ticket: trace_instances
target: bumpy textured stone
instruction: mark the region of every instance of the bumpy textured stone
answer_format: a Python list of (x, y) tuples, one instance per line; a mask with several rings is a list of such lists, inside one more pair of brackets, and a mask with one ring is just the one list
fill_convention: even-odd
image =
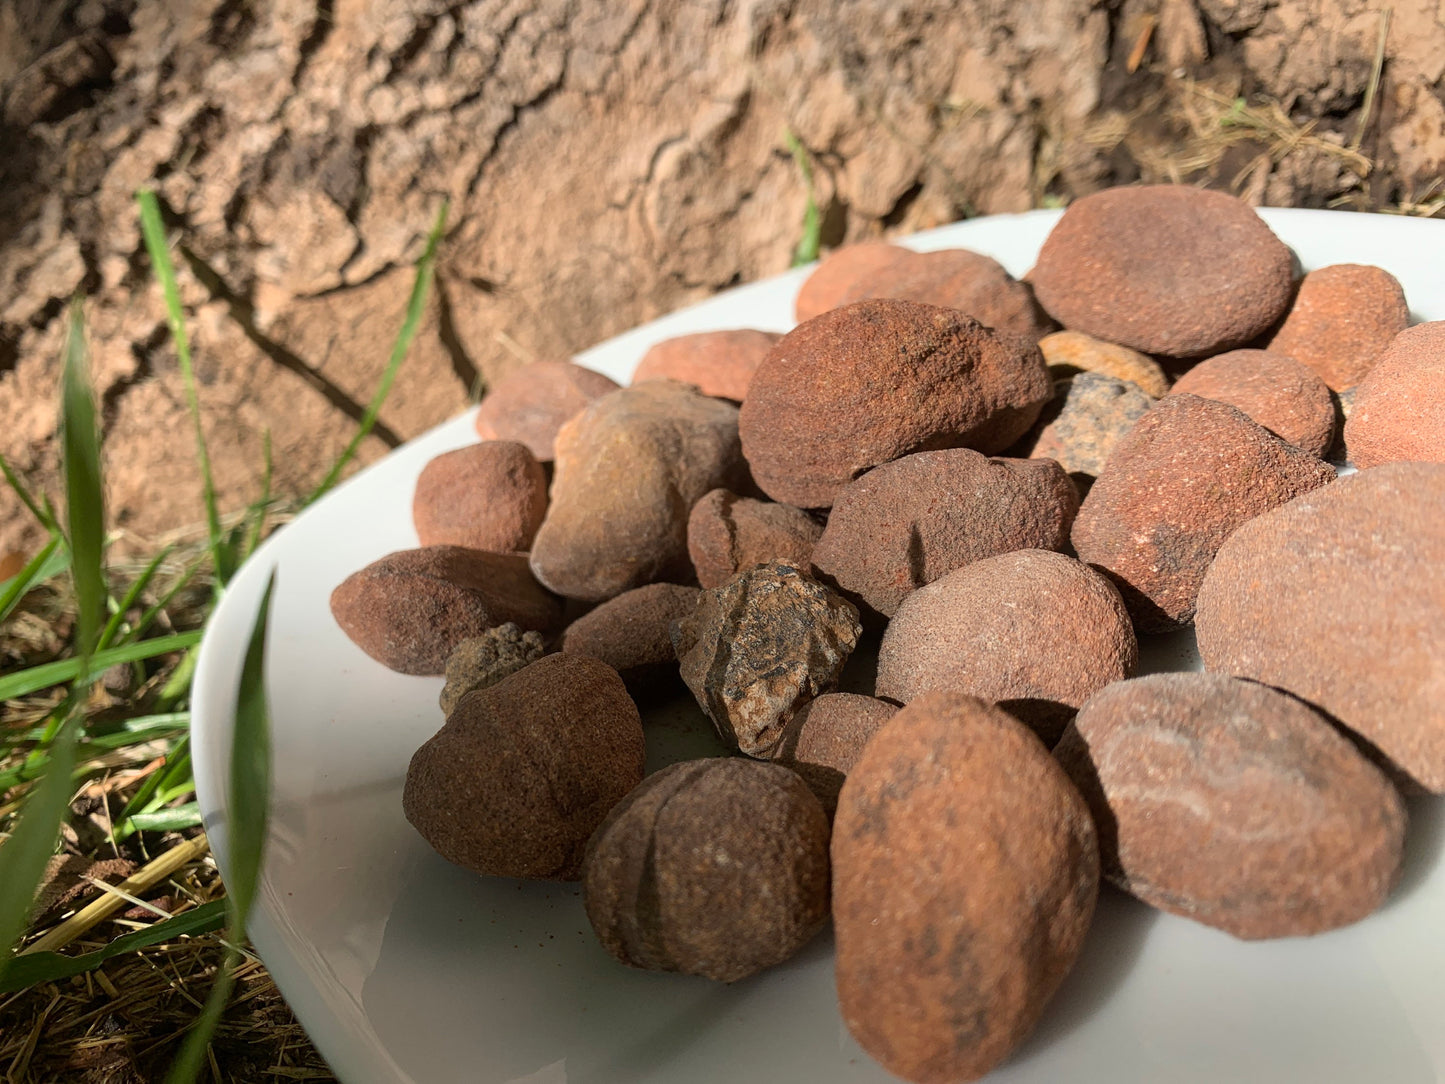
[(999, 262), (987, 256), (963, 249), (947, 249), (923, 253), (909, 252), (902, 258), (861, 274), (840, 303), (877, 298), (892, 298), (930, 304), (961, 311), (988, 327), (1011, 331), (1037, 341), (1056, 327), (1036, 304), (1030, 284), (1015, 280)]
[(879, 650), (876, 694), (906, 704), (934, 690), (959, 691), (994, 701), (1034, 729), (1047, 745), (1056, 741), (1070, 717), (1086, 699), (1110, 683), (1131, 676), (1137, 661), (1138, 645), (1119, 594), (1104, 576), (1069, 557), (1048, 551), (1023, 550), (975, 562), (908, 596), (887, 628)]
[(617, 671), (635, 695), (650, 691), (669, 678), (675, 683), (678, 669), (670, 631), (673, 623), (690, 615), (695, 609), (700, 593), (697, 587), (673, 584), (650, 584), (624, 593), (602, 604), (576, 620), (563, 633), (561, 651), (597, 657)]
[(561, 426), (588, 406), (593, 400), (618, 389), (616, 382), (601, 374), (569, 362), (555, 361), (537, 361), (518, 368), (495, 385), (481, 402), (475, 421), (476, 430), (483, 440), (508, 440), (524, 443), (539, 461), (551, 461), (554, 456), (554, 442)]
[(789, 959), (821, 929), (829, 916), (829, 824), (819, 803), (797, 775), (781, 766), (733, 758), (678, 763), (651, 776), (610, 813), (589, 844), (584, 882), (587, 915), (604, 948), (623, 963), (643, 969), (696, 975), (731, 983)]
[(1207, 669), (1253, 679), (1298, 695), (1365, 737), (1405, 774), (1435, 793), (1445, 793), (1445, 544), (1445, 464), (1398, 463), (1365, 470), (1303, 496), (1240, 527), (1221, 548), (1199, 591), (1198, 644)]
[(697, 386), (705, 395), (741, 401), (757, 367), (781, 335), (757, 330), (741, 329), (695, 333), (663, 341), (652, 346), (642, 358), (633, 375), (633, 384), (652, 379), (670, 379)]
[(688, 551), (699, 582), (705, 588), (720, 586), (740, 571), (774, 560), (785, 560), (806, 568), (824, 527), (805, 512), (793, 506), (741, 497), (723, 488), (708, 493), (692, 507), (687, 526)]
[(910, 453), (942, 447), (971, 447), (988, 454), (1002, 451), (1029, 428), (1052, 393), (1042, 356), (1030, 341), (1006, 332), (994, 332), (956, 311), (906, 301), (876, 300), (855, 303), (826, 313), (797, 327), (780, 341), (758, 369), (742, 407), (739, 425), (744, 452), (758, 485), (773, 499), (806, 508), (830, 507), (837, 488), (869, 468)]
[(1314, 455), (1324, 457), (1333, 443), (1335, 427), (1335, 407), (1328, 388), (1315, 372), (1287, 355), (1265, 350), (1243, 349), (1219, 354), (1191, 368), (1176, 381), (1171, 393), (1188, 393), (1235, 406), (1253, 420), (1282, 439)]
[(795, 300), (795, 314), (797, 322), (802, 323), (851, 301), (859, 299), (858, 282), (869, 277), (875, 272), (899, 263), (912, 255), (910, 250), (894, 244), (870, 242), (842, 246), (824, 257), (801, 286)]
[(820, 578), (854, 601), (878, 614), (892, 616), (909, 593), (971, 562), (1013, 550), (1063, 548), (1079, 503), (1076, 489), (1058, 463), (1049, 460), (991, 459), (966, 448), (912, 454), (874, 469), (840, 490), (824, 532), (813, 553), (813, 564)]
[(769, 756), (789, 719), (804, 703), (833, 688), (862, 631), (855, 607), (787, 562), (775, 562), (746, 571), (722, 587), (704, 591), (693, 614), (674, 625), (672, 635), (682, 677), (724, 741), (748, 755)]
[(1408, 305), (1399, 282), (1388, 271), (1370, 265), (1342, 264), (1323, 267), (1304, 276), (1286, 319), (1269, 341), (1269, 350), (1291, 356), (1317, 373), (1333, 391), (1341, 391), (1359, 383), (1397, 334), (1409, 325)]
[(1072, 202), (1044, 243), (1031, 277), (1035, 291), (1046, 312), (1067, 327), (1153, 354), (1180, 357), (1208, 355), (1242, 345), (1269, 329), (1285, 313), (1293, 294), (1293, 257), (1248, 203), (1227, 194), (1180, 185), (1158, 185), (1103, 190)]
[(868, 741), (899, 710), (897, 705), (868, 696), (850, 693), (827, 693), (807, 703), (794, 715), (776, 749), (773, 760), (794, 770), (814, 793), (830, 818), (836, 809), (839, 792), (848, 773), (856, 763)]
[(547, 509), (547, 478), (541, 465), (524, 444), (511, 441), (487, 441), (438, 455), (425, 466), (419, 476), (413, 502), (413, 518), (421, 545), (449, 544), (496, 552), (527, 551)]
[(1064, 330), (1045, 336), (1038, 344), (1052, 376), (1059, 378), (1085, 372), (1097, 373), (1135, 384), (1153, 398), (1161, 398), (1169, 390), (1169, 379), (1160, 366), (1147, 355), (1118, 344), (1104, 341), (1078, 331)]
[(1344, 438), (1352, 461), (1360, 469), (1400, 460), (1445, 462), (1445, 320), (1415, 326), (1397, 335), (1357, 387)]
[(1144, 632), (1165, 631), (1192, 623), (1198, 588), (1221, 543), (1241, 524), (1335, 478), (1335, 470), (1318, 458), (1280, 440), (1232, 406), (1185, 393), (1161, 399), (1120, 442), (1081, 506), (1071, 535), (1079, 559), (1105, 570), (1119, 587), (1137, 627)]
[(448, 657), (459, 642), (483, 634), (489, 629), (508, 622), (543, 632), (553, 630), (561, 619), (561, 603), (534, 580), (524, 556), (496, 554), (453, 546), (434, 546), (389, 554), (348, 577), (332, 593), (329, 606), (339, 626), (356, 645), (386, 667), (408, 674), (442, 675)]
[(552, 502), (532, 546), (531, 566), (539, 581), (566, 597), (598, 602), (648, 582), (690, 579), (691, 567), (687, 553), (687, 518), (692, 505), (712, 488), (738, 484), (745, 473), (739, 451), (736, 407), (672, 381), (658, 379), (605, 395), (564, 426), (558, 435)]
[(970, 1081), (1000, 1065), (1032, 1031), (1050, 998), (1078, 958), (1097, 900), (1099, 868), (1095, 828), (1081, 796), (1037, 739), (1007, 713), (972, 697), (936, 692), (904, 708), (873, 737), (842, 788), (832, 839), (836, 977), (841, 1013), (850, 1032), (865, 1050), (894, 1075), (917, 1082)]
[(462, 696), (475, 689), (489, 687), (539, 658), (545, 653), (544, 637), (535, 630), (523, 630), (514, 623), (509, 622), (488, 630), (480, 636), (459, 642), (447, 658), (445, 666), (446, 682), (438, 701), (444, 715), (449, 715)]
[(1358, 921), (1381, 906), (1398, 877), (1407, 814), (1396, 788), (1317, 712), (1275, 689), (1218, 675), (1170, 672), (1118, 683), (1097, 694), (1082, 709), (1054, 753), (1089, 803), (1098, 827), (1103, 876), (1152, 905), (1249, 939), (1313, 935)]
[(402, 802), (407, 819), (442, 857), (477, 873), (495, 876), (579, 880), (587, 841), (609, 811), (643, 780), (644, 739), (639, 714), (616, 673), (596, 659), (559, 654), (548, 655), (492, 686), (466, 694), (450, 714), (444, 727), (415, 753), (408, 768)]
[(1089, 481), (1097, 477), (1120, 440), (1152, 406), (1153, 399), (1136, 384), (1095, 372), (1080, 372), (1065, 383), (1064, 400), (1057, 413), (1040, 432), (1030, 452), (1031, 457), (1056, 460), (1070, 475)]

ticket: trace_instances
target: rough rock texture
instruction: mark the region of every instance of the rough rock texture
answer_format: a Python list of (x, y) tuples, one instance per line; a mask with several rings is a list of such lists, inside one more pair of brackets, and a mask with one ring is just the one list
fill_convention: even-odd
[(643, 969), (696, 975), (732, 983), (790, 958), (822, 928), (829, 914), (829, 825), (817, 800), (796, 774), (780, 766), (730, 758), (675, 763), (651, 776), (608, 815), (588, 846), (584, 885), (586, 913), (604, 948), (621, 962)]
[(556, 436), (561, 427), (598, 398), (618, 388), (617, 383), (604, 375), (566, 361), (536, 361), (514, 370), (492, 388), (478, 409), (474, 425), (483, 440), (508, 440), (524, 443), (541, 462), (553, 460)]
[(453, 546), (433, 546), (389, 554), (347, 577), (330, 595), (330, 608), (339, 626), (356, 645), (386, 667), (408, 674), (438, 675), (445, 672), (447, 658), (461, 641), (481, 635), (495, 626), (512, 621), (523, 628), (547, 632), (556, 627), (562, 616), (561, 603), (534, 580), (524, 556), (496, 554)]
[(1225, 194), (1178, 185), (1110, 189), (1072, 202), (1044, 244), (1030, 278), (1039, 301), (1050, 315), (1070, 328), (1151, 353), (1182, 357), (1216, 353), (1244, 344), (1270, 328), (1284, 314), (1293, 295), (1293, 256), (1249, 205)]
[(700, 588), (674, 584), (650, 584), (616, 596), (576, 620), (563, 632), (561, 651), (595, 657), (606, 663), (618, 672), (634, 695), (642, 695), (665, 683), (675, 686), (679, 668), (671, 637), (671, 625), (694, 612), (700, 593)]
[(1081, 506), (1072, 531), (1072, 542), (1081, 560), (1105, 570), (1118, 586), (1141, 633), (1165, 631), (1192, 623), (1199, 585), (1221, 544), (1241, 524), (1335, 478), (1335, 470), (1318, 458), (1282, 441), (1229, 405), (1182, 393), (1161, 399), (1120, 442)]
[(740, 330), (702, 332), (666, 340), (651, 347), (639, 362), (632, 379), (633, 384), (649, 379), (662, 378), (696, 385), (704, 394), (742, 402), (754, 372), (781, 334), (740, 328)]
[(672, 638), (683, 679), (726, 743), (752, 756), (770, 756), (790, 718), (804, 703), (833, 688), (862, 631), (855, 607), (806, 575), (795, 565), (777, 561), (745, 572), (722, 587), (703, 592), (694, 613), (673, 626)]
[(813, 551), (813, 566), (821, 579), (867, 609), (890, 618), (910, 592), (976, 560), (1019, 549), (1059, 549), (1066, 545), (1078, 502), (1078, 492), (1058, 463), (1048, 460), (990, 458), (966, 448), (913, 454), (875, 468), (839, 491), (822, 537)]
[(822, 258), (800, 287), (795, 299), (796, 322), (801, 323), (848, 302), (860, 299), (859, 282), (910, 257), (912, 251), (901, 246), (876, 241), (841, 246)]
[(830, 507), (837, 489), (867, 469), (909, 453), (941, 447), (971, 447), (987, 453), (1000, 452), (1028, 429), (1051, 394), (1041, 354), (1031, 342), (1015, 334), (991, 331), (969, 317), (955, 311), (905, 300), (861, 301), (824, 314), (794, 329), (775, 346), (755, 375), (738, 420), (744, 453), (757, 484), (772, 498), (806, 508)]
[(535, 630), (524, 630), (514, 623), (509, 622), (487, 630), (480, 636), (466, 639), (458, 643), (447, 658), (445, 666), (446, 683), (439, 697), (439, 704), (444, 716), (449, 715), (462, 696), (475, 689), (489, 687), (541, 657), (545, 652), (545, 639)]
[[(825, 245), (911, 232), (974, 212), (1020, 211), (1052, 194), (1066, 199), (1108, 183), (1165, 178), (1198, 149), (1209, 166), (1183, 175), (1278, 206), (1422, 202), (1445, 162), (1445, 107), (1437, 94), (1445, 32), (1431, 5), (1395, 6), (1386, 45), (1385, 78), (1361, 148), (1375, 161), (1367, 181), (1349, 152), (1371, 71), (1380, 14), (1304, 0), (1166, 2), (1138, 73), (1117, 77), (1137, 39), (1142, 4), (1055, 0), (1026, 5), (962, 5), (937, 0), (670, 7), (491, 0), (193, 1), (168, 6), (123, 0), (0, 0), (0, 299), (0, 448), (32, 485), (57, 493), (53, 401), (64, 299), (82, 284), (89, 295), (112, 499), (128, 549), (202, 518), (195, 458), (160, 299), (140, 253), (131, 193), (154, 179), (189, 250), (218, 273), (206, 282), (180, 266), (222, 509), (238, 510), (257, 495), (263, 425), (275, 438), (278, 491), (305, 494), (346, 444), (383, 368), (412, 283), (409, 268), (442, 194), (451, 197), (451, 227), (439, 253), (438, 289), (363, 462), (464, 407), (479, 375), (492, 384), (525, 357), (561, 357), (729, 284), (784, 270), (795, 247), (807, 194), (779, 133), (790, 126), (810, 156)], [(1240, 95), (1281, 100), (1312, 138), (1267, 143), (1235, 128), (1227, 145), (1213, 121)], [(19, 508), (0, 505), (0, 553), (29, 548), (43, 535)], [(1194, 138), (1201, 109), (1210, 140)]]
[(1098, 898), (1099, 860), (1094, 824), (1079, 793), (1037, 739), (1007, 713), (972, 697), (936, 692), (904, 708), (873, 737), (842, 788), (832, 839), (836, 977), (841, 1014), (854, 1039), (889, 1071), (909, 1081), (938, 1082), (976, 1080), (1002, 1062), (1027, 1037), (1080, 952)]
[(873, 697), (851, 693), (827, 693), (807, 703), (794, 715), (774, 753), (773, 760), (794, 770), (814, 793), (830, 818), (836, 809), (839, 792), (848, 773), (856, 763), (868, 741), (899, 710), (898, 706)]
[(413, 520), (422, 546), (448, 544), (496, 552), (526, 551), (547, 512), (547, 477), (541, 465), (524, 444), (508, 441), (486, 441), (434, 457), (420, 472), (413, 500)]
[(1247, 939), (1313, 935), (1358, 921), (1381, 906), (1398, 877), (1407, 817), (1396, 787), (1317, 712), (1275, 689), (1218, 675), (1170, 672), (1118, 683), (1097, 694), (1083, 707), (1054, 753), (1089, 804), (1098, 828), (1103, 876), (1146, 902)]
[(1408, 776), (1435, 793), (1445, 793), (1445, 605), (1445, 533), (1441, 527), (1445, 496), (1445, 464), (1398, 463), (1365, 470), (1301, 497), (1241, 527), (1223, 544), (1200, 589), (1197, 627), (1200, 652), (1208, 670), (1254, 679), (1296, 694), (1366, 738)]
[(531, 566), (539, 581), (565, 597), (598, 602), (652, 581), (690, 579), (691, 567), (687, 552), (687, 520), (692, 505), (712, 488), (739, 484), (745, 475), (738, 444), (737, 408), (673, 381), (659, 379), (604, 395), (562, 428), (558, 436), (551, 506), (532, 546)]
[(907, 704), (934, 690), (958, 691), (993, 701), (1033, 728), (1048, 746), (1053, 744), (1074, 712), (1099, 689), (1132, 675), (1138, 657), (1138, 645), (1120, 594), (1105, 577), (1070, 557), (1043, 550), (1022, 550), (975, 562), (908, 596), (889, 625), (879, 649), (876, 695)]
[(1151, 407), (1153, 399), (1135, 383), (1095, 372), (1080, 372), (1066, 382), (1063, 402), (1057, 413), (1040, 431), (1030, 451), (1031, 457), (1056, 460), (1077, 482), (1091, 483), (1102, 471), (1112, 452), (1119, 442)]
[(1335, 406), (1328, 387), (1313, 370), (1293, 358), (1273, 350), (1242, 349), (1219, 354), (1191, 368), (1176, 381), (1170, 393), (1188, 393), (1235, 406), (1253, 420), (1282, 439), (1314, 455), (1324, 457), (1332, 446), (1335, 432)]
[(687, 526), (688, 551), (699, 582), (705, 588), (721, 586), (739, 572), (768, 561), (785, 560), (807, 568), (815, 545), (823, 530), (823, 526), (802, 510), (789, 505), (740, 497), (723, 488), (708, 493), (692, 507)]
[(1357, 387), (1345, 429), (1345, 439), (1351, 462), (1362, 469), (1397, 460), (1445, 462), (1445, 320), (1411, 327), (1396, 337)]
[(1293, 357), (1313, 370), (1336, 392), (1355, 386), (1362, 379), (1392, 340), (1409, 325), (1409, 308), (1401, 286), (1391, 274), (1376, 266), (1338, 263), (1305, 274), (1286, 319), (1269, 341), (1269, 350)]
[(1162, 397), (1169, 390), (1169, 379), (1157, 362), (1148, 356), (1124, 346), (1104, 341), (1078, 331), (1066, 330), (1051, 333), (1038, 341), (1051, 375), (1057, 378), (1085, 372), (1097, 373), (1135, 384), (1152, 398)]
[(408, 768), (402, 802), (407, 819), (442, 857), (482, 875), (563, 880), (579, 880), (587, 841), (609, 811), (643, 780), (644, 740), (639, 714), (616, 673), (595, 659), (553, 653), (491, 686), (465, 695), (450, 715), (444, 727), (415, 753)]
[(960, 310), (988, 327), (1015, 332), (1036, 341), (1056, 327), (1037, 305), (1030, 285), (1016, 280), (996, 261), (987, 256), (960, 248), (918, 253), (905, 250), (902, 257), (861, 272), (838, 304), (873, 298), (895, 298)]

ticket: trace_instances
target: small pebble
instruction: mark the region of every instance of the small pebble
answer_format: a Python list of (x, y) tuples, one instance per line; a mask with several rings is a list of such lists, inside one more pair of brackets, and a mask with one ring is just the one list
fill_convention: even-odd
[(634, 385), (650, 379), (670, 379), (697, 386), (705, 395), (741, 402), (755, 370), (781, 335), (774, 333), (752, 330), (729, 330), (697, 333), (666, 340), (651, 347), (643, 357), (633, 375)]
[(1342, 264), (1323, 267), (1304, 276), (1288, 315), (1267, 345), (1271, 351), (1288, 355), (1314, 370), (1332, 390), (1341, 391), (1360, 382), (1393, 339), (1410, 324), (1408, 306), (1400, 283), (1384, 269), (1368, 265)]
[(519, 368), (497, 383), (481, 401), (475, 423), (476, 432), (484, 440), (506, 440), (524, 443), (539, 461), (550, 462), (554, 455), (554, 442), (560, 427), (596, 399), (618, 388), (616, 382), (601, 374), (569, 362), (555, 361), (535, 361)]
[(425, 466), (419, 476), (413, 502), (413, 520), (422, 546), (449, 544), (496, 552), (527, 551), (547, 509), (547, 479), (542, 466), (525, 445), (511, 441), (487, 441), (438, 455)]
[(561, 648), (564, 652), (592, 656), (606, 663), (618, 672), (635, 696), (650, 693), (677, 681), (678, 665), (671, 638), (671, 625), (694, 613), (701, 591), (696, 587), (673, 584), (650, 584), (624, 593), (598, 606), (572, 623), (563, 633)]
[(1329, 389), (1314, 371), (1289, 356), (1270, 350), (1241, 349), (1223, 353), (1200, 363), (1182, 375), (1174, 385), (1171, 393), (1186, 393), (1233, 405), (1259, 424), (1287, 442), (1311, 454), (1324, 458), (1333, 443), (1335, 428), (1335, 408)]
[(1041, 430), (1030, 452), (1031, 458), (1054, 459), (1078, 483), (1089, 485), (1103, 470), (1115, 447), (1152, 406), (1154, 400), (1136, 384), (1096, 372), (1080, 372), (1064, 384), (1064, 400), (1057, 413)]
[(823, 526), (805, 512), (793, 506), (741, 497), (725, 489), (716, 489), (706, 494), (692, 507), (687, 526), (688, 552), (699, 582), (704, 589), (721, 586), (739, 572), (770, 561), (785, 560), (806, 568), (809, 563), (816, 543), (823, 532)]
[(1356, 388), (1351, 413), (1345, 424), (1345, 440), (1351, 462), (1362, 469), (1394, 461), (1445, 462), (1445, 320), (1411, 327), (1396, 337)]
[(1070, 377), (1077, 373), (1092, 372), (1135, 384), (1152, 398), (1160, 398), (1169, 391), (1169, 379), (1161, 367), (1150, 357), (1127, 347), (1097, 339), (1078, 331), (1064, 330), (1045, 336), (1038, 344), (1051, 374), (1055, 379)]
[(850, 693), (827, 693), (803, 705), (789, 723), (773, 757), (773, 761), (794, 770), (814, 793), (831, 819), (836, 809), (839, 792), (847, 775), (861, 755), (868, 741), (899, 709), (897, 705), (873, 697)]
[(859, 300), (857, 282), (912, 256), (911, 250), (887, 243), (865, 242), (840, 247), (823, 258), (801, 286), (795, 301), (796, 322), (802, 323), (851, 301)]
[(514, 623), (509, 622), (488, 630), (480, 636), (466, 639), (457, 644), (448, 657), (445, 666), (446, 683), (438, 701), (444, 716), (449, 715), (462, 696), (474, 689), (489, 687), (539, 658), (545, 653), (545, 640), (538, 631), (524, 630)]

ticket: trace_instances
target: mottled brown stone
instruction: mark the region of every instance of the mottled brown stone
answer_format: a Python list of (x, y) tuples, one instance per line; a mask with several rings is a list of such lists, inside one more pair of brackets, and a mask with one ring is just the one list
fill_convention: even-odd
[(1056, 460), (1081, 487), (1089, 485), (1103, 470), (1113, 449), (1150, 408), (1154, 400), (1134, 383), (1094, 372), (1081, 372), (1064, 383), (1063, 401), (1056, 413), (1040, 431), (1029, 453), (1031, 457)]

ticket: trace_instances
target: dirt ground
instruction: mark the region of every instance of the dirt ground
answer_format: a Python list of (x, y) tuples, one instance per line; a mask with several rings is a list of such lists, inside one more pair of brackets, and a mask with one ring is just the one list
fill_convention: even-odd
[[(561, 357), (719, 289), (785, 269), (798, 237), (807, 194), (785, 142), (793, 131), (813, 161), (826, 245), (922, 229), (962, 217), (1057, 203), (1109, 184), (1163, 179), (1210, 184), (1263, 204), (1432, 212), (1445, 206), (1445, 28), (1431, 0), (1397, 2), (1389, 15), (1358, 0), (1036, 0), (1030, 3), (837, 0), (408, 0), (0, 0), (0, 451), (38, 487), (54, 490), (55, 385), (64, 299), (85, 292), (103, 405), (111, 500), (123, 546), (142, 550), (200, 520), (199, 485), (171, 343), (141, 244), (132, 194), (142, 184), (159, 188), (178, 246), (222, 507), (237, 508), (256, 495), (263, 429), (272, 433), (281, 491), (301, 492), (344, 446), (384, 364), (425, 232), (443, 197), (453, 206), (428, 319), (363, 460), (455, 413), (499, 374), (534, 357)], [(34, 528), (15, 502), (0, 505), (0, 556), (35, 545)]]

